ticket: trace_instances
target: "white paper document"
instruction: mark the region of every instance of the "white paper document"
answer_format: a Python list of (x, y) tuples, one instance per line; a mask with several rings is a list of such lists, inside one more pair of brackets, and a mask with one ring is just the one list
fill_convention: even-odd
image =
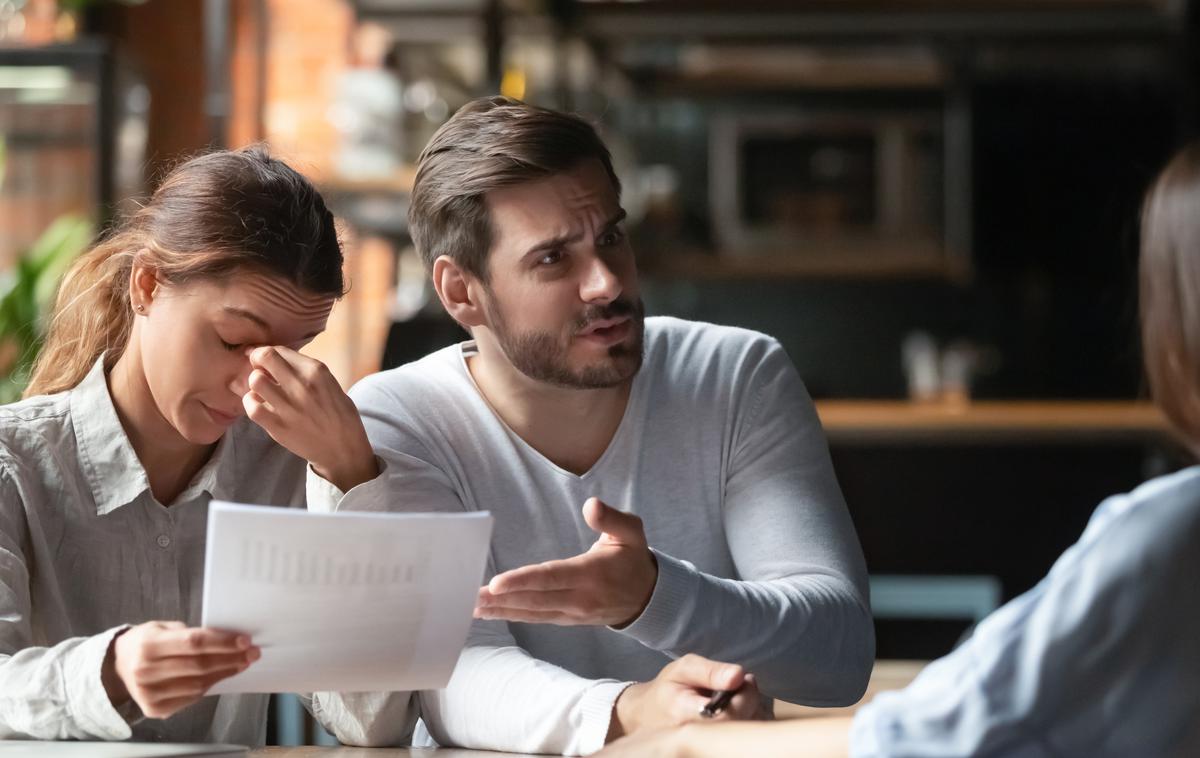
[(209, 693), (341, 691), (345, 692), (435, 689), (445, 686), (467, 637), (477, 592), (483, 578), (492, 525), (491, 515), (485, 512), (464, 514), (314, 513), (296, 509), (241, 505), (213, 500), (209, 508), (202, 618), (202, 626), (248, 633), (263, 655), (244, 672), (217, 683)]

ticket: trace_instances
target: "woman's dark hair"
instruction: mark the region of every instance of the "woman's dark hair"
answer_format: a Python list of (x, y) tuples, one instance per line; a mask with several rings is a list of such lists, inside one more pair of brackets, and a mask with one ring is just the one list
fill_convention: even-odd
[(1151, 390), (1155, 400), (1175, 427), (1180, 430), (1193, 449), (1200, 452), (1200, 144), (1192, 144), (1174, 157), (1148, 192), (1142, 212), (1140, 263), (1140, 304), (1144, 361)]

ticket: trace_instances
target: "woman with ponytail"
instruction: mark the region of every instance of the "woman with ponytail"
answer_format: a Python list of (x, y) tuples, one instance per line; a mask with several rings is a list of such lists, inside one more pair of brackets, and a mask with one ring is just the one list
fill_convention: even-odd
[(253, 664), (260, 654), (247, 636), (196, 627), (200, 614), (207, 508), (213, 498), (282, 506), (304, 506), (306, 467), (343, 492), (378, 478), (379, 469), (356, 410), (325, 366), (297, 352), (323, 329), (333, 304), (343, 294), (342, 255), (330, 212), (310, 182), (260, 148), (205, 154), (179, 165), (128, 223), (81, 257), (63, 279), (44, 346), (24, 401), (0, 408), (0, 738), (211, 741), (256, 745), (265, 741), (266, 695), (203, 696), (211, 685)]

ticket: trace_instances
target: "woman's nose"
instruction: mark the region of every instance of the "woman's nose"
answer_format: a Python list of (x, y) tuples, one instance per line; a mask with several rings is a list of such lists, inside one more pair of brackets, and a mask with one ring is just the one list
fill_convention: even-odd
[(248, 383), (249, 375), (252, 369), (249, 360), (243, 358), (238, 369), (228, 384), (229, 389), (235, 394), (240, 397), (246, 394), (249, 390)]

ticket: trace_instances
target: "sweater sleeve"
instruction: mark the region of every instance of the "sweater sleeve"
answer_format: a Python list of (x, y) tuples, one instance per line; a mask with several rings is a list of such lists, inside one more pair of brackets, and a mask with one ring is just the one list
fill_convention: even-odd
[(21, 493), (6, 468), (0, 463), (0, 738), (114, 740), (128, 739), (132, 732), (128, 722), (111, 703), (101, 681), (102, 665), (113, 638), (127, 627), (117, 627), (92, 636), (71, 638), (49, 647), (35, 645), (31, 616), (30, 573), (22, 547), (25, 531)]
[[(419, 715), (432, 737), (441, 745), (532, 753), (580, 755), (597, 751), (605, 744), (615, 700), (629, 683), (612, 680), (589, 680), (534, 657), (518, 646), (503, 622), (476, 621), (445, 689), (415, 693), (315, 693), (310, 704), (314, 715), (343, 743), (362, 745), (402, 744), (411, 740), (416, 719)], [(460, 512), (465, 508), (448, 475), (430, 461), (431, 457), (392, 415), (388, 398), (355, 393), (371, 442), (382, 462), (381, 476), (344, 494), (309, 470), (309, 507), (325, 510), (401, 510), (419, 507), (423, 511)], [(488, 578), (495, 572), (489, 559)]]
[(1179, 756), (1200, 754), (1200, 726), (1194, 714), (1200, 697), (1200, 605), (1191, 601), (1200, 567), (1200, 488), (1196, 471), (1190, 471), (1186, 490), (1157, 491), (1151, 499), (1120, 496), (1102, 504), (1078, 543), (1063, 554), (1040, 584), (985, 618), (965, 644), (930, 665), (904, 690), (882, 693), (856, 713), (851, 732), (851, 754), (857, 758), (898, 758), (905, 756), (1018, 755), (1111, 758), (1134, 755)]
[(864, 558), (832, 468), (823, 431), (811, 400), (789, 358), (775, 340), (770, 340), (749, 376), (743, 406), (735, 409), (723, 508), (724, 526), (738, 578), (730, 579), (704, 574), (686, 561), (658, 553), (659, 578), (646, 610), (624, 632), (650, 647), (676, 657), (689, 652), (740, 664), (757, 675), (764, 693), (790, 701), (823, 707), (853, 704), (865, 690), (874, 658), (874, 638)]

